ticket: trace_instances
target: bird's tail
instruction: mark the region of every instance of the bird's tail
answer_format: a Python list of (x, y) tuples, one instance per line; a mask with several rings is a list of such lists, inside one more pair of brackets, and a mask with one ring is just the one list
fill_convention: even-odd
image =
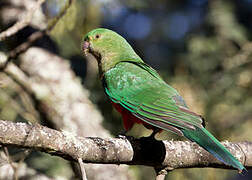
[(239, 170), (239, 172), (245, 172), (246, 170), (244, 166), (224, 147), (213, 135), (204, 128), (199, 128), (197, 126), (195, 130), (182, 130), (185, 137), (186, 137), (192, 141), (196, 142), (198, 144), (202, 147), (209, 152), (219, 160), (226, 164), (227, 164)]

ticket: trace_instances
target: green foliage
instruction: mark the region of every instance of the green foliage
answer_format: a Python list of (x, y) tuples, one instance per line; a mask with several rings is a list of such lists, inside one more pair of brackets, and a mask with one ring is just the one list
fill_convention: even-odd
[(66, 179), (71, 179), (74, 175), (71, 169), (71, 166), (69, 162), (61, 158), (44, 153), (32, 153), (27, 161), (29, 166), (41, 172), (46, 174), (47, 176), (52, 177), (55, 179), (61, 179), (59, 178)]

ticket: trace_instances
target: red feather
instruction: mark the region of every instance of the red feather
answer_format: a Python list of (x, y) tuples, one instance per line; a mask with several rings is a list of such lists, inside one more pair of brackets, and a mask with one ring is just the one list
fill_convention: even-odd
[[(157, 129), (157, 128), (149, 124), (148, 124), (140, 119), (136, 117), (129, 111), (123, 107), (119, 104), (112, 102), (113, 107), (122, 115), (123, 122), (125, 130), (127, 131), (132, 128), (135, 123), (139, 124), (143, 124), (147, 129), (153, 129), (151, 130)], [(159, 132), (163, 131), (161, 130), (161, 128)]]

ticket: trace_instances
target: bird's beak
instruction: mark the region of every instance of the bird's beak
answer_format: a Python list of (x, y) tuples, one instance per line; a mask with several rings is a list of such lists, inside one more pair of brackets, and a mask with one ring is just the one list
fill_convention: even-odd
[(82, 52), (84, 52), (84, 55), (87, 56), (91, 54), (92, 55), (99, 61), (101, 58), (101, 57), (99, 53), (94, 51), (92, 47), (92, 45), (88, 40), (84, 40), (86, 41), (83, 41), (82, 46), (81, 44)]
[(88, 41), (84, 41), (82, 45), (82, 50), (87, 57), (88, 52), (89, 54), (90, 47), (90, 43)]

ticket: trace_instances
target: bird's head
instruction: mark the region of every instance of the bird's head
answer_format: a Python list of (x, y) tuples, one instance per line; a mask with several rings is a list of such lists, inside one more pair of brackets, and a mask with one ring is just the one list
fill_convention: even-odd
[(100, 73), (103, 73), (112, 68), (119, 62), (124, 61), (134, 61), (138, 62), (139, 61), (143, 62), (140, 58), (134, 51), (127, 41), (121, 36), (115, 32), (111, 30), (103, 28), (99, 28), (93, 30), (89, 32), (83, 37), (82, 46), (82, 50), (87, 57), (88, 54), (92, 54), (98, 62), (99, 66)]

